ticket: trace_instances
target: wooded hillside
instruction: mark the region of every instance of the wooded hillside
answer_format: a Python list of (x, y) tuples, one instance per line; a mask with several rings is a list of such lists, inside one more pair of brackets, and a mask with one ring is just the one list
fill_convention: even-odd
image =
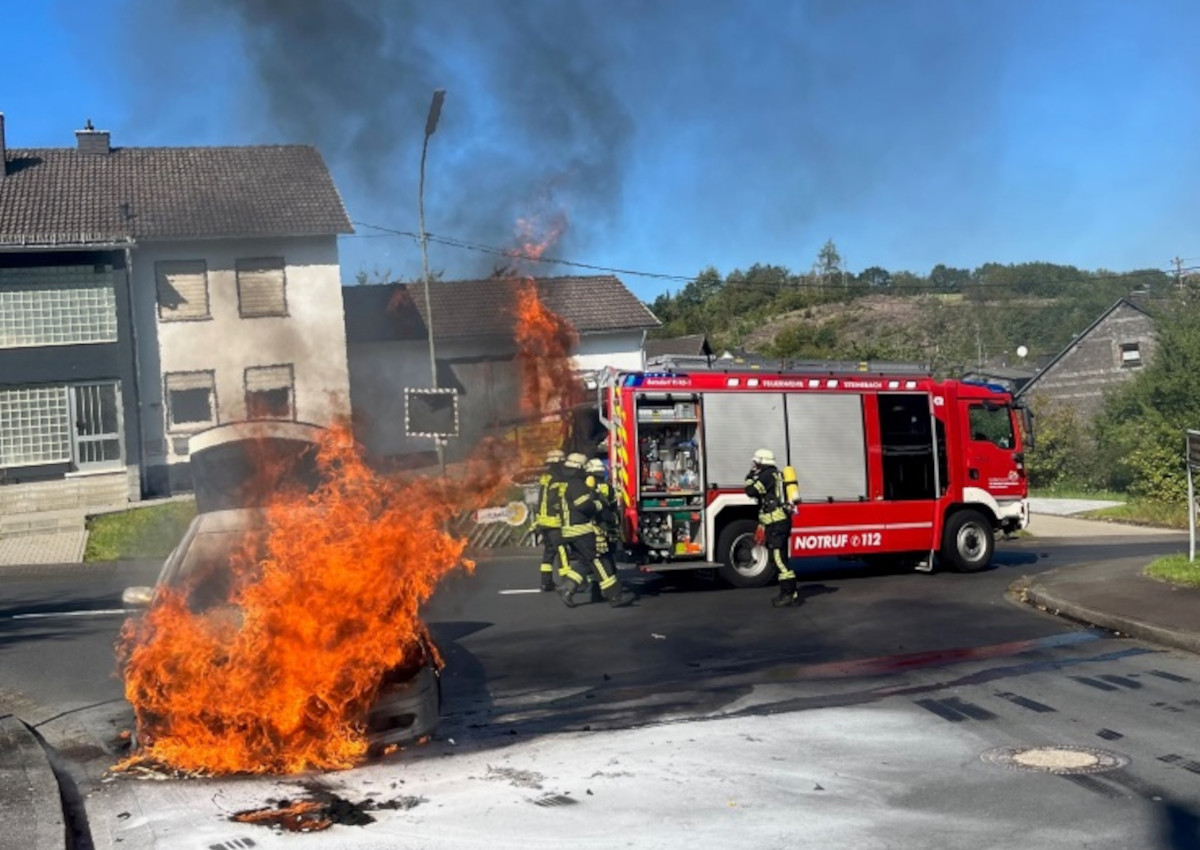
[(987, 264), (971, 271), (938, 265), (925, 276), (873, 267), (855, 275), (843, 269), (833, 243), (827, 243), (811, 272), (796, 273), (785, 267), (759, 264), (724, 275), (709, 267), (679, 291), (661, 294), (650, 306), (665, 325), (654, 336), (705, 333), (715, 349), (728, 348), (785, 359), (900, 360), (927, 363), (940, 373), (953, 374), (985, 362), (1005, 361), (1018, 366), (1017, 347), (1029, 349), (1024, 362), (1031, 366), (1054, 355), (1120, 297), (1134, 294), (1153, 299), (1175, 296), (1181, 281), (1159, 269), (1126, 272), (1092, 271), (1047, 263)]

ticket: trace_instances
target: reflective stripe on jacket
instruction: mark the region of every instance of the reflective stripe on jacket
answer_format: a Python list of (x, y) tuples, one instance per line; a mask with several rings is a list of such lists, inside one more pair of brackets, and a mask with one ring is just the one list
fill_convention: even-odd
[(560, 475), (556, 475), (553, 470), (542, 474), (538, 479), (539, 487), (539, 503), (534, 526), (541, 528), (559, 528), (562, 524), (560, 503), (564, 483)]
[(562, 536), (565, 538), (596, 534), (594, 521), (603, 508), (593, 489), (581, 474), (568, 473), (566, 484), (561, 501)]
[(757, 501), (759, 511), (758, 520), (761, 525), (765, 526), (788, 520), (784, 484), (782, 473), (775, 466), (761, 466), (756, 470), (751, 470), (745, 481), (745, 492)]

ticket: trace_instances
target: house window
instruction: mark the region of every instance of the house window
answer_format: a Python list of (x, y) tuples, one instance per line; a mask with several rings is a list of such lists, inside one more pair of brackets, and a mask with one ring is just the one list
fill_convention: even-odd
[(272, 366), (252, 367), (245, 369), (245, 394), (247, 419), (295, 419), (293, 365), (287, 364)]
[(71, 461), (71, 421), (67, 388), (63, 386), (50, 387), (22, 387), (0, 390), (0, 468), (5, 468), (67, 462)]
[(116, 299), (112, 267), (104, 265), (56, 266), (0, 269), (0, 348), (115, 342), (118, 337)]
[(167, 373), (165, 377), (165, 388), (168, 432), (195, 431), (217, 424), (214, 372), (209, 371)]
[(240, 314), (243, 318), (287, 315), (286, 284), (284, 260), (280, 257), (237, 260), (236, 271)]
[(1140, 350), (1139, 343), (1135, 342), (1121, 344), (1121, 367), (1138, 367), (1143, 365)]
[(210, 319), (207, 272), (206, 262), (202, 260), (185, 261), (164, 261), (155, 264), (157, 287), (158, 313), (160, 321), (176, 321)]

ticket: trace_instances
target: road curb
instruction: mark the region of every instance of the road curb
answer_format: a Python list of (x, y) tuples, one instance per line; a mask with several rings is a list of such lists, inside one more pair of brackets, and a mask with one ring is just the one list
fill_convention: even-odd
[(66, 826), (58, 783), (43, 746), (31, 730), (14, 715), (0, 716), (0, 821), (4, 826), (4, 841), (14, 841), (9, 846), (27, 848), (31, 850), (63, 850), (66, 846)]
[(1097, 610), (1061, 597), (1037, 582), (1024, 579), (1013, 583), (1010, 589), (1027, 603), (1056, 615), (1088, 625), (1092, 625), (1148, 642), (1200, 654), (1200, 635), (1164, 627), (1133, 618)]

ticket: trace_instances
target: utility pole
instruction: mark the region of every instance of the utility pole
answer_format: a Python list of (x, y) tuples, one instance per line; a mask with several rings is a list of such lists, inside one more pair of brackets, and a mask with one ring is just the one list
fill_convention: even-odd
[(1177, 291), (1182, 293), (1184, 288), (1183, 281), (1183, 275), (1182, 271), (1183, 259), (1176, 257), (1171, 261), (1175, 266)]
[[(427, 117), (427, 121), (421, 155), (418, 194), (420, 242), (422, 265), (422, 275), (426, 313), (431, 374), (431, 387), (438, 389), (438, 382), (434, 335), (434, 327), (429, 285), (430, 278), (427, 254), (427, 245), (428, 239), (425, 227), (424, 202), (425, 166), (429, 139), (436, 130), (445, 94), (445, 90), (437, 89), (434, 93)], [(444, 436), (435, 436), (435, 443), (439, 467), (442, 477), (446, 474), (444, 443)]]

